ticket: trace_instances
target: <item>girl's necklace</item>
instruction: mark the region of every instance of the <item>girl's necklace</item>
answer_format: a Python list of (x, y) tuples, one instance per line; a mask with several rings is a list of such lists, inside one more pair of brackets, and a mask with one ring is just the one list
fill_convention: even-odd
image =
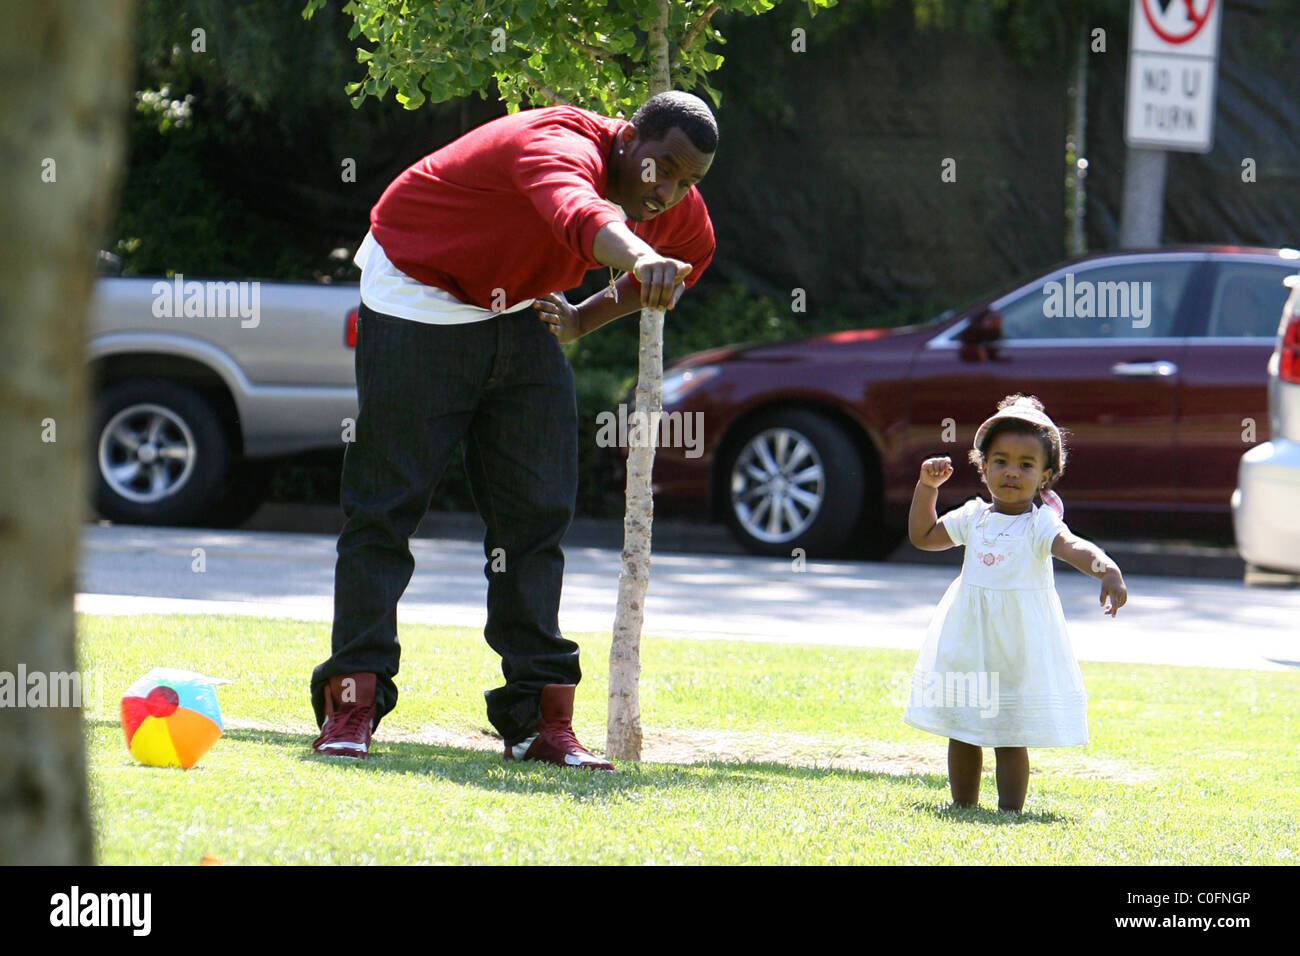
[(1010, 537), (1010, 532), (1019, 526), (1019, 518), (1028, 517), (1032, 518), (1032, 509), (1014, 520), (1001, 532), (994, 536), (993, 540), (989, 539), (985, 527), (989, 515), (995, 512), (990, 509), (984, 513), (977, 525), (982, 543), (987, 547), (994, 547), (1002, 537)]

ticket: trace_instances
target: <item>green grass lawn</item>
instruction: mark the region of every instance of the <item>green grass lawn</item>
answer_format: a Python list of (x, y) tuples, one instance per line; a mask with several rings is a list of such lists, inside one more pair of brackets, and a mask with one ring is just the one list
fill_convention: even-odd
[[(310, 670), (328, 652), (330, 627), (325, 623), (194, 616), (78, 617), (81, 659), (89, 688), (104, 689), (87, 710), (90, 777), (100, 863), (196, 864), (207, 854), (232, 863), (938, 863), (1295, 864), (1300, 858), (1300, 674), (1085, 663), (1091, 739), (1089, 747), (1030, 751), (1032, 776), (1024, 814), (1011, 820), (998, 813), (989, 750), (979, 810), (949, 811), (944, 739), (913, 730), (900, 719), (914, 652), (710, 641), (644, 639), (642, 694), (646, 762), (603, 774), (532, 764), (504, 764), (484, 713), (482, 692), (500, 682), (497, 660), (476, 630), (404, 625), (400, 706), (385, 719), (367, 761), (314, 757), (308, 746), (316, 732), (306, 692)], [(158, 664), (234, 679), (219, 691), (227, 733), (193, 770), (143, 768), (128, 755), (116, 703), (131, 681)], [(608, 636), (573, 635), (583, 645), (586, 676), (579, 689), (575, 729), (592, 750), (603, 746)]]

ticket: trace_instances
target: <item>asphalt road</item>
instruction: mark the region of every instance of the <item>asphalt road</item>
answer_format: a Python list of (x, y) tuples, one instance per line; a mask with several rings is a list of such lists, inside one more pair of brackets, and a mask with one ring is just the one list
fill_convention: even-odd
[[(957, 568), (892, 562), (809, 562), (798, 571), (790, 560), (748, 556), (655, 553), (643, 631), (646, 637), (724, 639), (918, 649), (932, 612)], [(216, 613), (330, 621), (336, 538), (326, 534), (152, 528), (85, 524), (76, 609), (95, 614)], [(1128, 575), (1129, 602), (1114, 620), (1101, 614), (1097, 582), (1058, 562), (1055, 578), (1080, 660), (1141, 662), (1254, 669), (1300, 669), (1300, 589), (1247, 587), (1238, 581)], [(416, 571), (399, 607), (399, 621), (482, 627), (485, 616), (485, 561), (481, 545), (464, 539), (413, 538)], [(568, 546), (560, 625), (568, 633), (609, 631), (612, 627), (620, 562), (618, 549)]]

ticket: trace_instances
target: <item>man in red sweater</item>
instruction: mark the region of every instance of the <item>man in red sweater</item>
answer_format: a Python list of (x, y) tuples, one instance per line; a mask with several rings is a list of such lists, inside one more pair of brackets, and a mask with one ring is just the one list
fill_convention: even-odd
[[(359, 415), (344, 461), (341, 498), (347, 521), (339, 537), (331, 657), (312, 672), (311, 695), (320, 734), (312, 746), (319, 753), (364, 758), (374, 729), (397, 702), (398, 645), (396, 607), (414, 569), (409, 542), (455, 447), (461, 443), (476, 506), (486, 525), (487, 642), (501, 657), (505, 685), (486, 692), (488, 718), (504, 739), (506, 759), (541, 760), (567, 766), (614, 769), (580, 745), (571, 727), (574, 694), (580, 675), (578, 646), (560, 635), (557, 619), (564, 563), (560, 542), (572, 519), (577, 485), (577, 423), (573, 373), (559, 346), (644, 306), (669, 310), (712, 260), (715, 238), (704, 202), (694, 186), (710, 167), (717, 144), (717, 124), (705, 103), (688, 93), (670, 92), (651, 97), (628, 122), (565, 106), (523, 111), (482, 125), (409, 167), (387, 188), (371, 212), (371, 228), (355, 258), (362, 271), (356, 358)], [(609, 266), (611, 287), (574, 306), (558, 291), (577, 287), (588, 269)]]

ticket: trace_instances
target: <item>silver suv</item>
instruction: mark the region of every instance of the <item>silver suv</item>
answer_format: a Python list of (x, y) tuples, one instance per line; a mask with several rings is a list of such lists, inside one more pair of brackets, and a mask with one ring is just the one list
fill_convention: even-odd
[(354, 371), (355, 316), (360, 301), (358, 286), (250, 281), (196, 281), (179, 275), (164, 279), (108, 277), (98, 279), (92, 301), (86, 359), (93, 379), (94, 415), (90, 438), (95, 508), (101, 516), (124, 523), (229, 525), (238, 523), (256, 508), (266, 488), (270, 458), (314, 450), (342, 451), (358, 407)]

